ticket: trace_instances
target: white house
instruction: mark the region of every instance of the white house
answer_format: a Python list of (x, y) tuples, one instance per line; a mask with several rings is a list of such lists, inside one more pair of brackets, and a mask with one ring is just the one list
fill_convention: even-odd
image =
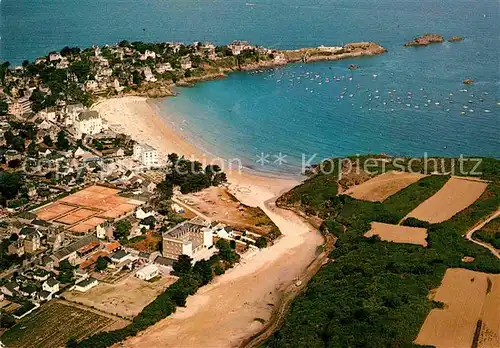
[(77, 157), (81, 157), (87, 153), (87, 152), (80, 147), (78, 147), (75, 151), (73, 155), (77, 158)]
[(180, 62), (181, 64), (181, 68), (185, 70), (190, 69), (192, 68), (192, 64), (191, 60), (188, 55), (187, 57), (185, 57), (181, 58)]
[(153, 264), (150, 264), (135, 273), (136, 277), (142, 280), (149, 280), (159, 275), (159, 270), (157, 266)]
[(41, 301), (48, 301), (52, 299), (52, 293), (48, 292), (50, 291), (43, 290), (38, 293), (38, 299)]
[(174, 70), (171, 65), (171, 64), (167, 62), (168, 63), (158, 64), (156, 66), (156, 71), (161, 74), (167, 71), (172, 71)]
[(67, 69), (69, 66), (69, 62), (67, 58), (62, 58), (56, 65), (56, 69)]
[(146, 208), (139, 207), (136, 212), (136, 218), (141, 220), (147, 218), (145, 217), (153, 216), (155, 215), (155, 211), (152, 208), (148, 207), (144, 207)]
[(106, 222), (97, 226), (96, 227), (96, 234), (97, 238), (102, 239), (111, 239), (113, 236), (113, 225), (109, 223)]
[(97, 81), (95, 80), (89, 80), (85, 82), (84, 87), (86, 91), (92, 91), (98, 89), (99, 85)]
[(53, 278), (50, 278), (42, 284), (42, 289), (52, 294), (58, 292), (59, 290), (59, 282)]
[(144, 67), (143, 69), (143, 73), (147, 82), (156, 82), (157, 80), (154, 76), (152, 72), (150, 67)]
[(233, 54), (233, 55), (237, 55), (241, 54), (241, 52), (245, 50), (249, 50), (255, 48), (255, 47), (251, 45), (246, 41), (235, 40), (229, 45), (228, 46), (231, 50)]
[(65, 109), (65, 113), (68, 117), (65, 120), (66, 124), (71, 124), (75, 121), (77, 117), (84, 109), (83, 105), (79, 103), (80, 104), (71, 104), (66, 106)]
[(121, 250), (110, 256), (110, 258), (113, 263), (119, 264), (125, 261), (129, 260), (133, 261), (137, 259), (138, 258), (128, 253), (123, 250)]
[(214, 234), (218, 237), (224, 239), (229, 239), (233, 237), (234, 235), (231, 227), (218, 224), (214, 229)]
[(148, 59), (149, 58), (155, 59), (156, 57), (156, 53), (152, 51), (146, 50), (145, 53), (140, 55), (139, 60), (141, 60), (143, 61)]
[(50, 62), (62, 59), (62, 57), (60, 53), (58, 52), (51, 52), (48, 57)]
[(82, 292), (85, 292), (94, 287), (98, 285), (98, 281), (94, 278), (87, 278), (75, 284), (75, 290)]
[(76, 119), (74, 123), (75, 135), (77, 138), (81, 138), (83, 134), (94, 135), (99, 133), (102, 131), (103, 127), (102, 119), (101, 118), (97, 111), (90, 110), (84, 111), (79, 114)]
[(146, 144), (136, 144), (133, 148), (133, 158), (141, 163), (147, 167), (151, 167), (158, 166), (159, 162), (158, 161), (158, 154), (156, 150), (152, 147)]
[[(42, 111), (41, 111), (38, 113), (39, 117), (40, 118), (45, 121), (54, 122), (56, 121), (56, 114), (55, 109), (46, 109)], [(42, 128), (42, 124), (40, 124), (39, 127)], [(45, 128), (43, 129), (47, 129), (49, 128)]]

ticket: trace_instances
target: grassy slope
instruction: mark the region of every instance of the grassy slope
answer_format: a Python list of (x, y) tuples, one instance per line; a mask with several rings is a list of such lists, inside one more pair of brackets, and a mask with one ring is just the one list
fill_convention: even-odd
[[(334, 198), (328, 202), (315, 202), (316, 206), (323, 208), (319, 215), (330, 217), (324, 222), (329, 231), (338, 234), (337, 249), (332, 252), (331, 257), (336, 260), (322, 268), (309, 284), (306, 292), (296, 299), (283, 327), (265, 344), (269, 347), (410, 347), (433, 303), (427, 300), (428, 292), (439, 285), (446, 269), (450, 267), (461, 267), (496, 273), (500, 273), (500, 262), (485, 249), (467, 241), (461, 236), (471, 227), (497, 209), (500, 204), (500, 181), (498, 175), (500, 161), (488, 160), (483, 177), (494, 181), (474, 204), (446, 222), (429, 226), (428, 248), (410, 245), (382, 242), (376, 237), (368, 239), (361, 236), (369, 229), (370, 221), (396, 222), (441, 187), (447, 179), (442, 176), (432, 176), (419, 181), (382, 203), (363, 202), (347, 197)], [(327, 188), (320, 186), (326, 183), (324, 179), (315, 178), (286, 197), (289, 205), (293, 204), (292, 197), (300, 198), (300, 191), (317, 196), (314, 191), (324, 192)], [(475, 256), (475, 262), (466, 264), (461, 262), (463, 256)], [(347, 227), (346, 233), (339, 233), (338, 223)]]

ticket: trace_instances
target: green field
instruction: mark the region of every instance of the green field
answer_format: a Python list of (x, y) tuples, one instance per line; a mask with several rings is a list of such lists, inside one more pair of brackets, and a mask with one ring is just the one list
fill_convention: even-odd
[(66, 343), (70, 338), (81, 339), (97, 332), (114, 322), (114, 320), (96, 313), (64, 304), (54, 300), (47, 303), (33, 313), (29, 315), (3, 334), (1, 340), (8, 348), (47, 348), (64, 347)]
[[(335, 175), (318, 174), (281, 198), (278, 203), (323, 218), (322, 232), (335, 234), (338, 238), (335, 249), (330, 256), (333, 261), (324, 266), (313, 278), (308, 285), (307, 290), (295, 299), (283, 326), (264, 345), (272, 348), (297, 347), (311, 348), (354, 347), (386, 348), (391, 347), (414, 347), (413, 341), (427, 315), (436, 304), (428, 300), (428, 293), (439, 285), (446, 269), (452, 267), (459, 267), (493, 273), (500, 273), (500, 261), (491, 254), (489, 250), (467, 241), (463, 236), (466, 231), (498, 209), (500, 205), (500, 161), (491, 159), (483, 162), (483, 178), (491, 181), (483, 195), (472, 205), (444, 223), (428, 225), (428, 247), (383, 242), (377, 237), (366, 238), (362, 236), (369, 230), (371, 221), (395, 223), (442, 187), (449, 177), (442, 175), (433, 175), (420, 180), (397, 193), (381, 203), (361, 201), (347, 196), (335, 196)], [(476, 259), (470, 263), (461, 262), (464, 256), (471, 256)], [(413, 224), (419, 221), (408, 221)]]

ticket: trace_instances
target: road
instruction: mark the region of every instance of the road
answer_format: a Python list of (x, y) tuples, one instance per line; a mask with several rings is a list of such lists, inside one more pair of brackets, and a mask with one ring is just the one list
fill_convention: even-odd
[(500, 259), (500, 253), (492, 246), (486, 243), (481, 242), (474, 239), (472, 237), (475, 232), (481, 229), (488, 223), (494, 219), (498, 217), (500, 217), (500, 209), (494, 213), (489, 216), (486, 220), (479, 224), (474, 227), (474, 228), (467, 232), (466, 237), (466, 239), (491, 251), (496, 257)]

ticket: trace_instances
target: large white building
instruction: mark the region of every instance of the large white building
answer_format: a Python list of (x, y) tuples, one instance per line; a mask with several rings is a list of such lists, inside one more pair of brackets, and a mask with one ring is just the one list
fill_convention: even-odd
[(145, 167), (154, 167), (159, 165), (158, 154), (156, 150), (152, 147), (148, 145), (144, 144), (135, 144), (133, 150), (133, 158), (138, 161), (142, 163)]
[(75, 134), (75, 138), (81, 138), (83, 134), (94, 135), (100, 133), (103, 129), (103, 125), (102, 120), (100, 116), (97, 111), (91, 110), (83, 111), (76, 117), (74, 124)]
[(150, 264), (136, 272), (136, 277), (142, 280), (149, 280), (159, 275), (159, 270), (157, 266), (153, 264)]
[(191, 257), (202, 249), (211, 247), (213, 244), (213, 232), (211, 228), (193, 221), (186, 221), (163, 233), (163, 256), (172, 259), (178, 259), (179, 256), (183, 254)]

